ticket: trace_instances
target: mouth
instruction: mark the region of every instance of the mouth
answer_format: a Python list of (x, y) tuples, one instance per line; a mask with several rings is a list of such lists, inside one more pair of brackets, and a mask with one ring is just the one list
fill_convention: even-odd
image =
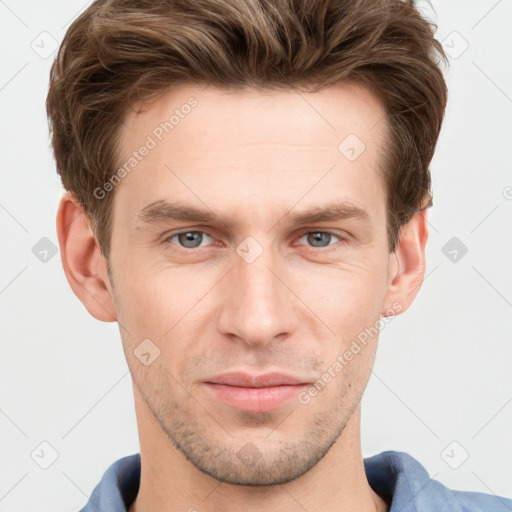
[(228, 373), (211, 378), (203, 382), (207, 391), (216, 399), (233, 408), (244, 411), (255, 412), (268, 412), (276, 409), (284, 405), (294, 398), (301, 391), (310, 385), (310, 383), (296, 377), (274, 372), (260, 375), (250, 375), (246, 373)]

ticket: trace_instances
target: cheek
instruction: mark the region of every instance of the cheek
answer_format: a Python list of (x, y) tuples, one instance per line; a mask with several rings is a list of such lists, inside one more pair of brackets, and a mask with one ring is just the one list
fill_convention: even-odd
[(152, 269), (132, 275), (119, 276), (116, 281), (115, 293), (119, 321), (132, 336), (130, 345), (139, 343), (147, 338), (153, 341), (163, 353), (183, 349), (188, 341), (200, 338), (199, 331), (207, 318), (209, 301), (207, 295), (218, 280), (216, 273), (199, 272), (188, 269), (168, 268), (164, 269)]
[(309, 269), (303, 268), (297, 275), (295, 289), (300, 290), (300, 298), (327, 324), (336, 332), (338, 339), (346, 340), (358, 334), (359, 330), (364, 328), (373, 323), (379, 318), (386, 289), (386, 264), (378, 260), (367, 258), (360, 258), (356, 263), (319, 266), (314, 267), (314, 272)]
[[(135, 259), (131, 261), (127, 254), (124, 259), (116, 264), (124, 271), (115, 274), (115, 291), (119, 322), (130, 332), (142, 339), (154, 339), (159, 346), (183, 345), (201, 335), (201, 329), (216, 327), (206, 325), (215, 308), (234, 307), (233, 301), (227, 300), (231, 286), (235, 286), (227, 272), (231, 265), (204, 264), (179, 266), (160, 261), (153, 265)], [(387, 261), (370, 248), (359, 254), (348, 255), (344, 263), (314, 263), (303, 260), (298, 260), (279, 269), (282, 279), (290, 288), (289, 298), (294, 304), (293, 310), (303, 321), (298, 323), (298, 330), (306, 328), (313, 322), (317, 324), (326, 323), (335, 334), (334, 350), (340, 351), (349, 342), (379, 317), (385, 292)], [(322, 337), (327, 336), (318, 325), (316, 334)], [(277, 279), (276, 286), (282, 286)]]

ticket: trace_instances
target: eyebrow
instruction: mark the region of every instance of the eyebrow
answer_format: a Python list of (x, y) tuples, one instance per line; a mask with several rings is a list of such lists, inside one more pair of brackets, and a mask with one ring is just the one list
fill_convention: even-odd
[[(170, 203), (164, 200), (158, 200), (142, 208), (137, 217), (137, 221), (147, 224), (155, 224), (172, 220), (216, 224), (226, 229), (233, 228), (233, 220), (228, 216), (217, 214), (210, 210), (177, 203)], [(342, 220), (356, 218), (369, 222), (372, 218), (367, 210), (354, 204), (346, 202), (332, 202), (325, 205), (311, 208), (301, 212), (285, 214), (282, 218), (287, 220), (292, 226), (296, 226), (311, 223)]]

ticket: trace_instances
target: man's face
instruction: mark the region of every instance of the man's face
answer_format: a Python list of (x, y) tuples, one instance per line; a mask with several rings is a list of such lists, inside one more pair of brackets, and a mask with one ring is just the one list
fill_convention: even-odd
[[(370, 92), (357, 86), (340, 85), (316, 93), (228, 91), (185, 85), (127, 115), (120, 141), (120, 168), (138, 151), (127, 175), (115, 188), (110, 262), (115, 307), (134, 387), (172, 443), (199, 469), (223, 481), (239, 484), (281, 484), (306, 472), (318, 462), (338, 438), (359, 404), (373, 365), (377, 336), (371, 337), (340, 371), (332, 370), (360, 333), (376, 324), (386, 307), (390, 262), (386, 230), (386, 192), (381, 175), (384, 108)], [(234, 373), (256, 376), (275, 372), (296, 378), (297, 386), (285, 378), (259, 383), (260, 389), (224, 375)], [(306, 211), (315, 213), (337, 204), (345, 214), (331, 219), (298, 219)], [(171, 206), (202, 210), (213, 218), (173, 219)], [(316, 395), (307, 392), (319, 379), (325, 384)], [(173, 129), (161, 127), (174, 114)], [(331, 380), (321, 377), (331, 367)]]

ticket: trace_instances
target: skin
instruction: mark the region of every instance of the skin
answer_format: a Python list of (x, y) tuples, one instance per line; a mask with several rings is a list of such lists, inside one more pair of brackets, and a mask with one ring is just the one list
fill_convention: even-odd
[[(370, 488), (364, 471), (360, 437), (360, 402), (374, 362), (378, 336), (374, 336), (307, 405), (295, 399), (269, 412), (243, 412), (216, 399), (202, 381), (230, 370), (258, 374), (279, 370), (313, 384), (350, 347), (353, 340), (399, 304), (399, 313), (406, 311), (420, 289), (425, 270), (426, 213), (417, 213), (401, 231), (399, 246), (390, 254), (386, 232), (386, 190), (381, 177), (382, 145), (387, 130), (382, 103), (363, 86), (341, 84), (311, 94), (290, 90), (259, 92), (252, 90), (231, 92), (185, 84), (152, 101), (127, 110), (119, 151), (120, 166), (156, 127), (193, 95), (199, 103), (114, 189), (110, 274), (88, 218), (68, 193), (61, 200), (57, 221), (62, 261), (69, 283), (90, 314), (102, 321), (117, 321), (132, 378), (141, 452), (141, 486), (129, 512), (144, 512), (160, 510), (243, 511), (268, 510), (385, 511), (390, 505)], [(226, 216), (233, 225), (167, 219), (149, 223), (137, 218), (143, 208), (157, 200), (175, 201)], [(367, 210), (367, 220), (357, 217), (292, 226), (289, 216), (334, 200)], [(356, 134), (366, 149), (352, 162), (337, 149), (348, 134)], [(159, 356), (147, 367), (133, 353), (145, 338), (159, 349)], [(258, 242), (249, 251), (263, 251), (250, 264), (237, 250), (248, 236)], [(195, 240), (171, 235), (179, 231), (202, 231)], [(311, 233), (332, 232), (318, 242)]]

